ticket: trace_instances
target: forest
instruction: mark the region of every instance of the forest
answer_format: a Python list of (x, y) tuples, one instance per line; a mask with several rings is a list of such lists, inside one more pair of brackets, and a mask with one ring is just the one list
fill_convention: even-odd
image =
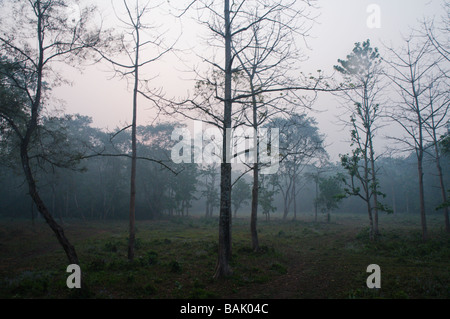
[[(438, 15), (420, 17), (396, 45), (362, 37), (344, 56), (333, 55), (334, 65), (323, 65), (323, 70), (309, 71), (305, 45), (321, 12), (321, 1), (226, 0), (219, 2), (204, 0), (172, 2), (116, 0), (107, 5), (85, 0), (0, 1), (0, 298), (199, 299), (318, 299), (427, 298), (446, 299), (450, 297), (450, 226), (448, 210), (450, 205), (450, 59), (450, 1), (436, 2)], [(71, 83), (73, 73), (94, 67), (103, 68), (104, 82), (91, 85), (103, 86), (112, 79), (124, 85), (124, 99), (116, 102), (132, 117), (111, 129), (96, 125), (96, 119), (82, 112), (68, 112), (55, 90)], [(346, 147), (336, 155), (330, 152), (333, 142), (321, 120), (324, 95), (337, 101), (338, 118), (330, 114), (346, 136)], [(184, 80), (188, 93), (171, 78), (167, 82), (155, 70), (167, 63), (187, 66), (190, 80)], [(368, 266), (375, 264), (381, 268), (381, 286), (370, 286)], [(367, 28), (377, 28), (380, 6), (368, 7)], [(202, 32), (195, 41), (183, 32), (192, 23)], [(78, 265), (82, 275), (73, 277), (67, 266)], [(114, 111), (108, 104), (101, 117), (107, 119)], [(193, 49), (184, 47), (185, 42), (199, 41)]]

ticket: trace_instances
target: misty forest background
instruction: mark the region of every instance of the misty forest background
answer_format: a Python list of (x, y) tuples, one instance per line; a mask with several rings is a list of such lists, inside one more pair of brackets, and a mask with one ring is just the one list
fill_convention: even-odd
[[(49, 206), (55, 217), (62, 222), (66, 219), (99, 220), (112, 219), (128, 220), (130, 162), (128, 158), (98, 157), (85, 162), (79, 166), (79, 172), (62, 168), (49, 168), (42, 170), (38, 176), (42, 197)], [(137, 188), (142, 191), (137, 193), (136, 204), (136, 218), (144, 220), (178, 216), (218, 217), (219, 201), (219, 165), (212, 166), (209, 170), (204, 170), (196, 164), (173, 165), (173, 169), (178, 175), (156, 163), (145, 161), (137, 169)], [(380, 167), (379, 182), (385, 195), (383, 202), (390, 206), (395, 214), (407, 214), (412, 217), (418, 217), (419, 205), (418, 186), (411, 182), (417, 179), (415, 154), (405, 157), (382, 157), (377, 161)], [(27, 192), (27, 186), (19, 171), (2, 166), (1, 171), (4, 182), (0, 185), (1, 189), (1, 216), (17, 219), (33, 219), (40, 218), (37, 210)], [(158, 139), (156, 143), (148, 145), (140, 143), (138, 149), (139, 155), (164, 160), (170, 165), (171, 144), (170, 138), (175, 125), (162, 124), (157, 126), (138, 127), (144, 141)], [(313, 165), (306, 165), (299, 176), (298, 193), (296, 197), (297, 216), (304, 215), (314, 218), (316, 206), (316, 184), (313, 177), (318, 171)], [(93, 140), (109, 144), (110, 134), (98, 129), (90, 127), (90, 118), (78, 116), (70, 119), (65, 125), (71, 141), (77, 140)], [(425, 195), (428, 214), (442, 215), (441, 211), (434, 209), (442, 204), (439, 188), (439, 180), (435, 172), (435, 162), (431, 156), (425, 156)], [(233, 211), (233, 216), (249, 218), (251, 194), (251, 180), (244, 177), (236, 187), (241, 187)], [(275, 192), (271, 199), (270, 218), (284, 218), (285, 208), (287, 212), (286, 219), (294, 219), (294, 202), (288, 201), (286, 209), (283, 195), (275, 185), (267, 187)], [(359, 197), (348, 197), (333, 211), (334, 215), (343, 212), (366, 215), (364, 203)], [(340, 163), (327, 165), (321, 176), (345, 173)], [(441, 164), (447, 184), (450, 165), (448, 159)], [(125, 151), (128, 147), (129, 135), (122, 133), (123, 142), (119, 144)], [(319, 207), (319, 220), (325, 220), (326, 216)], [(281, 170), (278, 178), (290, 179), (289, 175), (283, 175)], [(78, 144), (70, 142), (66, 147), (71, 148)]]
[[(183, 19), (191, 14), (206, 31), (205, 39), (209, 46), (202, 54), (203, 67), (194, 70), (195, 80), (188, 96), (170, 97), (146, 71), (170, 54), (182, 60), (183, 51), (177, 47), (178, 40), (167, 40), (147, 16), (169, 4), (148, 4), (130, 1), (117, 2), (116, 23), (122, 27), (109, 28), (93, 18), (98, 11), (94, 6), (83, 7), (68, 1), (30, 1), (19, 2), (0, 1), (2, 30), (0, 36), (0, 213), (2, 225), (19, 221), (49, 225), (71, 263), (78, 263), (78, 255), (62, 229), (78, 223), (118, 222), (130, 228), (127, 237), (128, 260), (133, 262), (136, 247), (142, 244), (135, 237), (140, 222), (187, 219), (210, 220), (218, 227), (219, 241), (213, 254), (218, 256), (214, 278), (220, 278), (232, 275), (231, 225), (245, 225), (253, 243), (242, 254), (269, 251), (258, 231), (258, 227), (283, 227), (278, 222), (294, 223), (298, 220), (332, 225), (338, 216), (356, 215), (366, 228), (363, 237), (370, 243), (382, 241), (386, 218), (394, 216), (417, 221), (421, 242), (434, 241), (437, 232), (445, 238), (450, 230), (448, 216), (450, 184), (449, 60), (450, 2), (442, 1), (442, 17), (422, 17), (398, 47), (375, 47), (370, 39), (361, 39), (347, 56), (336, 56), (336, 63), (312, 74), (303, 74), (304, 53), (298, 48), (308, 36), (317, 9), (315, 1), (250, 1), (215, 3), (207, 1), (193, 1), (177, 8), (171, 7), (172, 18)], [(134, 116), (131, 124), (111, 130), (95, 127), (92, 118), (79, 114), (67, 114), (61, 110), (63, 102), (52, 97), (52, 89), (65, 83), (64, 64), (79, 68), (93, 64), (108, 66), (114, 77), (127, 83), (129, 88), (129, 110)], [(174, 132), (187, 132), (193, 120), (202, 120), (205, 126), (216, 128), (221, 135), (228, 128), (279, 128), (278, 155), (273, 141), (255, 146), (257, 162), (238, 165), (223, 163), (225, 145), (207, 138), (203, 146), (213, 146), (218, 163), (173, 163), (173, 151), (181, 140)], [(325, 136), (315, 117), (317, 98), (324, 93), (339, 100), (342, 116), (339, 120), (348, 135), (349, 152), (343, 151), (338, 160), (329, 156)], [(259, 161), (263, 150), (280, 160), (276, 174), (263, 174), (266, 163)], [(139, 108), (153, 108), (157, 116), (143, 126)], [(196, 150), (184, 148), (177, 156), (192, 151), (191, 162)], [(429, 217), (438, 222), (427, 225)]]

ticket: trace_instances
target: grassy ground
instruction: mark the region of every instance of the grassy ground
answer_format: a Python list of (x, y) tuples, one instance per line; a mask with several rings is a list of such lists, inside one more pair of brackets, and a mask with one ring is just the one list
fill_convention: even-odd
[[(304, 298), (450, 298), (450, 237), (443, 232), (441, 216), (428, 217), (430, 241), (422, 243), (418, 217), (380, 216), (381, 237), (376, 243), (369, 242), (366, 216), (342, 215), (335, 214), (330, 223), (321, 222), (313, 223), (311, 216), (301, 216), (298, 221), (259, 221), (259, 237), (262, 250), (256, 253), (250, 250), (249, 221), (245, 219), (233, 220), (233, 276), (225, 280), (212, 280), (217, 256), (217, 219), (176, 218), (158, 221), (137, 221), (136, 260), (132, 263), (127, 262), (127, 221), (113, 221), (95, 222), (67, 221), (64, 225), (68, 237), (77, 249), (85, 282), (89, 288), (81, 297), (92, 298), (273, 298), (281, 299)], [(75, 291), (66, 288), (67, 262), (64, 253), (46, 224), (40, 222), (33, 226), (30, 221), (1, 221), (0, 222), (0, 298), (76, 298)], [(378, 264), (381, 268), (381, 289), (368, 289), (366, 285), (367, 274), (366, 269), (369, 264)]]

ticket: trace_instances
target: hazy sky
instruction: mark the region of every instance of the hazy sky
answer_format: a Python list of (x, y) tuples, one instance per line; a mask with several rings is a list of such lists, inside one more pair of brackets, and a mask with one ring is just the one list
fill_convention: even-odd
[[(410, 27), (418, 26), (418, 21), (424, 17), (438, 16), (442, 14), (442, 1), (424, 0), (371, 0), (319, 0), (317, 13), (320, 14), (308, 40), (310, 50), (306, 51), (309, 60), (301, 64), (306, 73), (320, 69), (330, 74), (338, 58), (343, 58), (352, 51), (355, 42), (360, 42), (370, 39), (373, 46), (378, 46), (382, 52), (382, 43), (396, 47), (401, 41), (401, 35), (409, 33)], [(111, 129), (122, 127), (131, 122), (131, 90), (128, 90), (126, 81), (111, 78), (111, 73), (104, 72), (109, 68), (105, 65), (97, 65), (85, 69), (83, 74), (68, 72), (73, 87), (64, 86), (54, 90), (55, 95), (66, 102), (66, 112), (92, 116), (95, 126)], [(318, 119), (321, 132), (327, 135), (328, 150), (333, 160), (337, 160), (339, 153), (348, 152), (348, 129), (344, 129), (336, 123), (336, 117), (343, 112), (334, 96), (321, 95), (314, 107), (321, 113), (310, 113)], [(170, 96), (174, 95), (183, 96), (192, 86), (188, 75), (180, 70), (186, 70), (186, 64), (181, 63), (171, 54), (158, 64), (154, 64), (146, 70), (150, 76), (160, 75), (154, 81), (154, 87), (163, 86)], [(203, 29), (188, 21), (183, 24), (183, 33), (180, 45), (190, 44), (201, 50), (202, 41), (200, 36)], [(155, 113), (146, 101), (141, 101), (139, 108), (139, 124), (151, 124), (155, 119)], [(367, 21), (372, 12), (366, 12), (370, 4), (376, 4), (380, 10), (380, 28), (368, 28)], [(109, 0), (95, 2), (105, 9), (104, 16), (106, 20), (113, 18)], [(179, 23), (164, 16), (166, 24), (163, 28), (175, 30), (174, 34), (178, 34)]]

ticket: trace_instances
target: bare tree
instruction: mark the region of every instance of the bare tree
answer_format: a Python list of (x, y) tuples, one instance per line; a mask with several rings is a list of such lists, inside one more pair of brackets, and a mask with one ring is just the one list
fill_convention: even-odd
[[(447, 69), (440, 67), (442, 72), (434, 80), (428, 91), (429, 103), (430, 111), (429, 118), (426, 124), (426, 129), (431, 138), (434, 150), (434, 156), (439, 179), (442, 199), (444, 204), (448, 200), (445, 187), (441, 164), (441, 157), (439, 145), (439, 139), (438, 132), (447, 125), (449, 120), (447, 114), (448, 114), (449, 102), (448, 65)], [(445, 1), (443, 7), (445, 14), (442, 18), (441, 24), (436, 26), (434, 19), (428, 21), (424, 21), (423, 26), (424, 35), (432, 45), (436, 52), (442, 57), (443, 61), (450, 62), (450, 40), (448, 37), (450, 30), (450, 1)], [(445, 228), (447, 232), (450, 232), (450, 227), (448, 211), (448, 205), (443, 205), (442, 209), (444, 214)]]
[[(231, 275), (229, 264), (231, 256), (231, 160), (235, 154), (228, 154), (227, 150), (231, 150), (230, 140), (226, 135), (230, 130), (246, 123), (252, 127), (258, 124), (254, 120), (254, 115), (264, 115), (262, 106), (268, 108), (269, 102), (276, 94), (287, 97), (289, 92), (304, 90), (314, 94), (320, 90), (329, 90), (325, 86), (321, 87), (323, 78), (312, 78), (307, 84), (297, 81), (288, 81), (286, 68), (277, 68), (277, 57), (280, 65), (287, 62), (287, 52), (294, 53), (293, 42), (286, 46), (278, 46), (285, 30), (292, 30), (293, 24), (279, 18), (288, 6), (261, 0), (247, 1), (225, 1), (219, 4), (209, 0), (193, 1), (189, 7), (196, 7), (198, 12), (209, 14), (207, 20), (201, 13), (199, 21), (207, 28), (211, 35), (207, 43), (212, 55), (208, 58), (201, 59), (215, 70), (205, 77), (198, 72), (197, 88), (204, 88), (193, 96), (178, 103), (173, 103), (176, 112), (182, 113), (185, 117), (198, 119), (198, 116), (188, 112), (202, 113), (208, 123), (218, 126), (222, 131), (221, 196), (219, 227), (219, 255), (215, 278)], [(306, 100), (297, 96), (297, 106)], [(251, 222), (251, 229), (256, 231), (256, 223)], [(302, 14), (291, 16), (293, 22)], [(305, 1), (306, 6), (312, 5), (313, 1)], [(284, 1), (290, 5), (294, 6), (294, 1)], [(257, 248), (257, 241), (253, 240), (253, 246)], [(288, 9), (286, 15), (293, 14)], [(243, 108), (250, 111), (244, 113)], [(302, 77), (299, 71), (297, 77)]]
[(450, 1), (446, 0), (443, 5), (443, 8), (445, 12), (444, 16), (442, 18), (442, 23), (438, 26), (435, 25), (435, 20), (424, 21), (423, 26), (425, 37), (427, 37), (430, 43), (439, 54), (446, 60), (450, 62), (450, 40), (448, 36), (450, 32)]
[(424, 185), (423, 176), (424, 178), (423, 164), (424, 154), (429, 146), (426, 139), (427, 127), (430, 120), (431, 108), (430, 100), (428, 94), (433, 87), (434, 77), (437, 74), (441, 74), (440, 63), (443, 58), (433, 53), (433, 47), (429, 39), (424, 39), (413, 33), (409, 37), (405, 39), (403, 47), (399, 49), (387, 48), (392, 57), (384, 60), (390, 65), (391, 72), (387, 75), (396, 90), (400, 99), (393, 111), (388, 116), (403, 129), (405, 136), (391, 138), (405, 146), (402, 150), (407, 151), (414, 151), (417, 159), (418, 179), (420, 206), (420, 213), (422, 229), (422, 239), (426, 242), (428, 235), (427, 230)]
[[(444, 74), (439, 74), (431, 79), (432, 83), (428, 88), (428, 92), (425, 93), (429, 100), (427, 107), (429, 108), (426, 120), (424, 124), (424, 128), (429, 135), (433, 149), (433, 156), (435, 160), (439, 181), (442, 200), (443, 204), (447, 201), (447, 197), (442, 168), (441, 163), (441, 151), (439, 146), (440, 138), (440, 132), (445, 132), (450, 120), (449, 116), (450, 100), (450, 86)], [(448, 206), (444, 205), (442, 208), (444, 216), (445, 230), (450, 233), (450, 228)]]
[[(243, 112), (247, 123), (255, 132), (268, 120), (279, 113), (293, 114), (293, 109), (301, 105), (310, 108), (315, 98), (314, 94), (309, 99), (298, 95), (297, 90), (289, 89), (299, 86), (300, 72), (295, 66), (303, 59), (302, 52), (295, 44), (299, 41), (295, 38), (306, 38), (313, 22), (314, 18), (310, 12), (311, 6), (310, 2), (282, 1), (275, 3), (268, 1), (256, 1), (253, 7), (249, 7), (245, 12), (248, 23), (247, 30), (239, 34), (237, 41), (233, 41), (233, 51), (239, 63), (238, 67), (242, 72), (248, 83), (248, 90), (244, 87), (240, 89), (244, 95), (248, 94), (248, 98), (238, 101), (249, 105), (249, 112)], [(259, 247), (257, 228), (258, 194), (259, 183), (258, 179), (261, 165), (259, 144), (257, 134), (253, 135), (253, 152), (255, 157), (252, 169), (253, 173), (252, 201), (251, 206), (251, 221), (250, 225), (253, 250), (257, 251)], [(298, 72), (295, 78), (290, 76), (294, 70)], [(302, 84), (307, 87), (306, 81), (302, 80)], [(274, 92), (268, 92), (274, 89), (279, 90)]]
[(77, 15), (71, 16), (68, 10), (75, 7), (75, 1), (55, 0), (30, 0), (12, 3), (2, 3), (2, 30), (0, 34), (0, 48), (11, 63), (8, 68), (2, 68), (1, 75), (11, 90), (15, 90), (21, 96), (21, 100), (8, 106), (2, 104), (0, 108), (0, 118), (11, 128), (19, 142), (21, 165), (28, 184), (29, 193), (39, 211), (55, 234), (59, 242), (64, 249), (70, 264), (80, 264), (74, 247), (65, 236), (63, 228), (54, 219), (51, 213), (39, 194), (38, 187), (33, 168), (38, 159), (46, 161), (52, 165), (66, 166), (70, 162), (63, 163), (51, 161), (51, 159), (34, 153), (33, 149), (39, 139), (39, 131), (41, 127), (42, 116), (50, 99), (50, 84), (57, 85), (65, 80), (52, 68), (52, 64), (61, 62), (77, 64), (83, 61), (87, 56), (87, 49), (94, 47), (99, 43), (99, 30), (91, 29), (90, 21), (95, 7), (80, 8)]
[[(148, 83), (151, 79), (142, 79), (141, 74), (142, 69), (150, 64), (155, 62), (172, 49), (172, 46), (168, 47), (165, 46), (163, 37), (164, 33), (160, 33), (157, 26), (150, 24), (146, 22), (152, 12), (157, 10), (161, 6), (160, 2), (154, 5), (147, 1), (142, 4), (137, 0), (131, 5), (131, 1), (123, 0), (124, 19), (116, 12), (117, 19), (123, 24), (124, 28), (123, 34), (117, 40), (114, 36), (108, 39), (109, 45), (105, 44), (106, 49), (97, 51), (103, 59), (109, 62), (113, 66), (115, 74), (123, 78), (130, 79), (133, 84), (132, 101), (132, 124), (120, 131), (131, 128), (131, 165), (130, 188), (129, 221), (129, 230), (128, 259), (132, 262), (134, 258), (135, 236), (136, 184), (137, 150), (137, 125), (138, 97), (141, 96), (152, 101), (152, 94), (157, 92), (148, 92)], [(111, 57), (108, 51), (117, 52), (122, 53), (127, 61), (122, 61)], [(150, 49), (154, 50), (150, 53), (147, 53)], [(150, 57), (146, 56), (144, 54), (150, 55)]]
[(236, 24), (236, 18), (241, 12), (241, 5), (227, 0), (219, 5), (210, 0), (192, 1), (182, 14), (186, 13), (187, 9), (192, 7), (199, 13), (207, 13), (208, 19), (199, 18), (200, 22), (211, 32), (211, 37), (208, 41), (208, 45), (213, 48), (217, 47), (224, 51), (219, 55), (214, 56), (220, 58), (220, 62), (213, 59), (202, 58), (206, 63), (212, 67), (213, 71), (204, 76), (196, 72), (198, 77), (196, 84), (196, 89), (193, 96), (176, 103), (172, 101), (167, 101), (172, 107), (172, 112), (180, 114), (189, 119), (201, 120), (218, 128), (221, 136), (220, 154), (214, 154), (220, 157), (220, 196), (219, 229), (219, 240), (218, 259), (214, 276), (216, 278), (227, 277), (233, 273), (230, 266), (231, 254), (231, 228), (232, 206), (231, 202), (232, 176), (231, 158), (227, 151), (231, 149), (230, 139), (226, 134), (234, 127), (233, 121), (240, 113), (232, 110), (235, 99), (236, 85), (240, 78), (235, 76), (236, 71), (233, 67), (232, 42), (234, 37), (240, 32)]

